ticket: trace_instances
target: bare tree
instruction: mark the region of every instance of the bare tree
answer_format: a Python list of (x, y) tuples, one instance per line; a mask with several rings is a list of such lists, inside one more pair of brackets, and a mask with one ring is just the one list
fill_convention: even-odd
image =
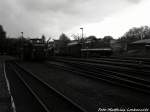
[(74, 40), (79, 41), (81, 41), (81, 37), (82, 38), (79, 34), (73, 34), (70, 36), (74, 38)]

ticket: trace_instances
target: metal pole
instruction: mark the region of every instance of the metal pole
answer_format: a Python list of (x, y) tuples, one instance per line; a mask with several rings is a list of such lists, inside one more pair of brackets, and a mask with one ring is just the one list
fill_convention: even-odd
[(21, 35), (23, 39), (23, 32), (21, 32)]
[(79, 28), (82, 30), (82, 41), (83, 39), (83, 28)]
[(83, 48), (83, 28), (82, 27), (80, 28), (82, 32), (82, 50)]
[(143, 34), (141, 32), (141, 41), (143, 38)]

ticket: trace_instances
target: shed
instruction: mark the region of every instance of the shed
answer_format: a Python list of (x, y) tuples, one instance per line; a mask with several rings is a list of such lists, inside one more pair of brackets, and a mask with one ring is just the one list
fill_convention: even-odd
[(128, 50), (134, 50), (138, 52), (142, 55), (150, 55), (150, 39), (142, 39), (144, 40), (139, 40), (131, 43), (128, 48)]

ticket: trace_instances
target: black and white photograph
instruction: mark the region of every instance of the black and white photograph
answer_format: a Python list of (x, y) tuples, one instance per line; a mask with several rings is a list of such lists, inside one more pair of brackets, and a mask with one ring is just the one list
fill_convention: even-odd
[(150, 13), (150, 0), (0, 0), (0, 112), (150, 112)]

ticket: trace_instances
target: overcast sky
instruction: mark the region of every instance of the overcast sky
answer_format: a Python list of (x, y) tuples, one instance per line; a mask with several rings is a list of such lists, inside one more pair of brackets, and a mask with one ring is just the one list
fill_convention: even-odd
[(73, 34), (81, 34), (80, 26), (84, 28), (84, 35), (87, 36), (91, 35), (95, 35), (99, 38), (107, 35), (111, 35), (115, 38), (117, 38), (125, 33), (129, 28), (144, 25), (150, 25), (150, 18), (149, 14), (150, 4), (150, 0), (0, 0), (0, 24), (4, 26), (4, 28), (7, 33), (7, 35), (13, 37), (21, 35), (20, 32), (24, 32), (25, 37), (38, 37), (43, 34), (48, 37), (51, 36), (54, 38), (56, 38), (63, 32), (69, 36)]

